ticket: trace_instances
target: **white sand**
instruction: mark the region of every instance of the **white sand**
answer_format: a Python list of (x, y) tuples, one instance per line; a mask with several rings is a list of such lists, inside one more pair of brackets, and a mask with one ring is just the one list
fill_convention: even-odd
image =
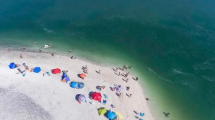
[[(134, 110), (145, 113), (145, 117), (140, 117), (146, 120), (154, 120), (154, 119), (148, 108), (147, 102), (139, 84), (129, 76), (129, 80), (128, 83), (122, 80), (123, 76), (119, 76), (115, 74), (111, 67), (103, 67), (86, 62), (78, 59), (74, 60), (70, 59), (70, 57), (58, 55), (52, 56), (46, 53), (39, 53), (16, 51), (10, 53), (1, 50), (0, 53), (0, 119), (3, 120), (109, 120), (104, 116), (99, 116), (97, 109), (101, 107), (105, 107), (114, 111), (119, 112), (123, 115), (125, 120), (136, 120)], [(47, 75), (43, 78), (43, 72), (50, 72), (50, 69), (59, 68), (62, 70), (69, 70), (68, 74), (71, 80), (71, 81), (84, 82), (86, 86), (82, 89), (75, 89), (70, 87), (69, 83), (61, 82), (61, 74), (56, 75), (51, 73), (51, 77)], [(107, 94), (109, 98), (106, 105), (95, 101), (93, 105), (88, 102), (91, 101), (88, 96), (89, 92), (94, 91), (100, 92), (95, 87), (99, 85), (104, 85), (107, 87), (100, 94)], [(19, 71), (16, 69), (9, 69), (8, 65), (11, 62), (18, 64), (26, 63), (29, 67), (29, 69), (39, 66), (43, 70), (39, 73), (27, 72), (25, 78), (20, 74), (15, 74)], [(116, 93), (109, 89), (114, 86), (114, 84), (122, 85), (125, 89), (128, 85), (132, 88), (128, 91), (124, 89), (122, 98), (117, 97)], [(84, 94), (87, 98), (87, 103), (79, 104), (74, 97), (78, 94)], [(84, 81), (76, 75), (83, 73), (82, 66), (86, 65), (88, 66), (88, 74)], [(101, 75), (95, 72), (101, 69)], [(114, 104), (116, 108), (111, 108), (110, 104)], [(19, 58), (20, 54), (23, 54), (23, 59)], [(130, 98), (125, 93), (132, 94)], [(122, 73), (121, 69), (117, 71)]]

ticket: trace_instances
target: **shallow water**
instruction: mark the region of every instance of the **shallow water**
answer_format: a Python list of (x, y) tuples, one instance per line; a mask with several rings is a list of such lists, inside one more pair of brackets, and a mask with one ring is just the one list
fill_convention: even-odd
[[(134, 74), (140, 76), (147, 94), (152, 100), (150, 103), (154, 115), (164, 118), (163, 112), (171, 112), (170, 120), (198, 120), (202, 119), (211, 120), (215, 119), (214, 113), (215, 111), (214, 105), (215, 93), (215, 81), (214, 68), (215, 62), (214, 23), (214, 2), (209, 0), (205, 1), (164, 1), (160, 2), (156, 0), (146, 1), (139, 0), (127, 1), (115, 1), (111, 0), (107, 1), (91, 1), (85, 0), (80, 2), (76, 0), (69, 1), (61, 0), (33, 0), (29, 1), (25, 0), (19, 0), (15, 2), (8, 1), (0, 2), (0, 44), (21, 49), (23, 45), (32, 50), (37, 50), (47, 43), (52, 43), (54, 47), (44, 51), (67, 54), (68, 50), (72, 48), (72, 55), (94, 62), (100, 65), (108, 65), (112, 64), (117, 66), (128, 65), (133, 65)], [(38, 44), (33, 44), (34, 40)]]

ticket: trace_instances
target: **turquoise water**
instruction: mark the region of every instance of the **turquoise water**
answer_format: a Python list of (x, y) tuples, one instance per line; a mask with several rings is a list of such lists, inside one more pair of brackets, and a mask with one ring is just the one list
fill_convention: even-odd
[[(131, 1), (125, 0), (93, 1), (85, 0), (81, 1), (75, 0), (68, 1), (62, 0), (17, 0), (16, 2), (9, 0), (0, 3), (0, 44), (5, 46), (14, 47), (21, 49), (23, 45), (32, 50), (37, 50), (46, 43), (52, 43), (54, 47), (47, 51), (66, 54), (69, 49), (73, 50), (72, 55), (94, 62), (100, 65), (109, 65), (111, 64), (116, 66), (129, 65), (134, 66), (132, 72), (140, 78), (147, 94), (151, 99), (150, 103), (152, 112), (160, 118), (158, 119), (164, 119), (163, 112), (170, 112), (171, 116), (168, 120), (215, 120), (215, 101), (215, 77), (214, 73), (215, 57), (215, 33), (214, 2), (210, 0), (202, 1), (187, 0), (177, 1), (167, 1), (149, 0), (151, 1), (135, 0)], [(33, 44), (35, 40), (37, 44)]]

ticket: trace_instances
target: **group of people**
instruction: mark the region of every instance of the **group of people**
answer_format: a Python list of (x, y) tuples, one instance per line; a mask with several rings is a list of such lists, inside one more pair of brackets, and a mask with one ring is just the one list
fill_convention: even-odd
[[(126, 66), (121, 67), (123, 68), (116, 68), (115, 71), (116, 72), (119, 70), (117, 69), (121, 69), (123, 72), (126, 68), (126, 70), (128, 69), (132, 69), (132, 66), (131, 66), (126, 65)], [(83, 66), (83, 72), (87, 74), (88, 74), (88, 69), (87, 64), (84, 68)], [(129, 75), (129, 72), (127, 72), (124, 76), (124, 77), (128, 79), (125, 80), (127, 83), (129, 80), (130, 79), (126, 77), (130, 76)], [(126, 90), (128, 91), (130, 90), (130, 86), (126, 86)], [(50, 45), (52, 44), (50, 43), (47, 45), (44, 45), (46, 46), (43, 48), (47, 48), (50, 46), (47, 46)], [(165, 113), (165, 116), (168, 117), (169, 117), (170, 113)], [(127, 94), (126, 92), (126, 94), (129, 98), (133, 95), (131, 94)], [(118, 93), (118, 96), (121, 97), (122, 95), (122, 93)], [(138, 77), (132, 79), (136, 80), (134, 81), (138, 81)], [(19, 69), (18, 68), (19, 72), (23, 73), (25, 71), (22, 71)], [(101, 73), (100, 69), (99, 71), (97, 71), (98, 74), (102, 74)], [(26, 50), (26, 48), (27, 47), (23, 46), (23, 50)], [(20, 58), (23, 58), (23, 56), (24, 55), (20, 54)], [(71, 59), (76, 59), (76, 57), (72, 56)], [(112, 108), (114, 108), (116, 107), (112, 104), (111, 103)], [(25, 66), (26, 70), (28, 70), (28, 66)], [(40, 47), (39, 52), (42, 52), (42, 50)], [(147, 98), (145, 99), (148, 101), (151, 99)], [(72, 52), (71, 48), (70, 50), (69, 48), (69, 52)], [(119, 76), (122, 74), (119, 72), (118, 76)], [(53, 56), (54, 56), (54, 53), (50, 54)], [(11, 52), (11, 50), (7, 50), (10, 52)], [(137, 114), (138, 114), (136, 111), (134, 112)], [(48, 73), (47, 73), (48, 75), (50, 74)], [(34, 43), (36, 43), (35, 41)], [(54, 49), (54, 46), (53, 47)]]

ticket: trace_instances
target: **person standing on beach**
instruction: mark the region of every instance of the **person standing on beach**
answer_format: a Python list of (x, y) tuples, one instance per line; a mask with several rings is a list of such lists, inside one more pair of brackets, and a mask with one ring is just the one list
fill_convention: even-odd
[(120, 71), (118, 75), (119, 77), (120, 75)]
[(129, 96), (129, 99), (132, 95), (131, 93)]
[(26, 48), (24, 45), (23, 47), (24, 51)]
[(136, 77), (136, 81), (138, 81), (138, 77)]
[(23, 58), (22, 54), (20, 54), (20, 58)]
[(148, 101), (151, 99), (147, 98), (145, 99)]
[(101, 73), (100, 69), (98, 73), (101, 74)]
[(42, 52), (42, 49), (40, 47), (39, 52)]
[(115, 72), (117, 72), (118, 68), (116, 68)]
[(125, 67), (124, 68), (123, 66), (122, 71), (124, 71)]
[(125, 74), (126, 79), (127, 78), (129, 74), (129, 72)]
[(129, 78), (127, 78), (126, 81), (127, 83), (129, 80)]

